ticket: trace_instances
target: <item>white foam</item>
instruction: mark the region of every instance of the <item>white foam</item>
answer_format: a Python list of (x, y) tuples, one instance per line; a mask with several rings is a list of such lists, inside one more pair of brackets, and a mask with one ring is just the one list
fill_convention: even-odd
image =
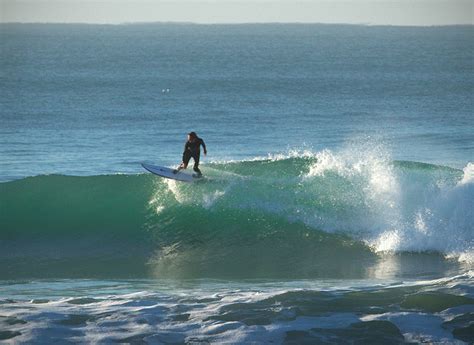
[(170, 179), (164, 179), (164, 183), (165, 183), (168, 189), (172, 194), (177, 202), (181, 204), (186, 203), (189, 199), (186, 193), (182, 193), (180, 189), (180, 182)]
[(442, 316), (415, 312), (400, 312), (398, 313), (390, 313), (375, 315), (368, 315), (361, 318), (362, 321), (367, 321), (380, 320), (389, 321), (395, 324), (401, 331), (404, 336), (406, 341), (411, 342), (415, 342), (443, 344), (463, 344), (463, 342), (455, 340), (448, 330), (444, 329), (441, 325), (445, 320)]
[(211, 208), (215, 203), (218, 199), (225, 195), (225, 191), (216, 190), (214, 192), (206, 194), (203, 195), (203, 206), (207, 209)]
[[(303, 179), (320, 178), (337, 175), (354, 188), (352, 195), (360, 194), (362, 201), (352, 207), (358, 209), (348, 216), (335, 214), (331, 220), (324, 214), (319, 213), (308, 222), (324, 230), (337, 231), (341, 230), (365, 241), (378, 252), (393, 251), (435, 251), (458, 256), (463, 262), (472, 262), (474, 250), (474, 165), (470, 162), (463, 170), (463, 176), (458, 182), (441, 174), (438, 178), (435, 173), (406, 169), (394, 166), (391, 158), (386, 150), (374, 144), (369, 147), (356, 145), (337, 152), (325, 150), (315, 154), (317, 160)], [(347, 207), (351, 207), (348, 199)]]
[[(316, 292), (332, 291), (334, 298), (352, 291), (376, 292), (384, 288), (401, 288), (418, 285), (420, 289), (445, 289), (450, 284), (466, 283), (467, 275), (411, 284), (363, 286), (359, 280), (354, 287), (349, 281), (304, 281), (261, 283), (251, 282), (217, 282), (200, 280), (189, 282), (151, 280), (147, 281), (124, 282), (90, 281), (65, 281), (24, 283), (14, 287), (7, 285), (1, 287), (6, 296), (16, 295), (15, 302), (1, 303), (0, 315), (15, 317), (27, 322), (9, 325), (7, 329), (22, 332), (12, 340), (19, 343), (48, 343), (55, 339), (61, 342), (111, 343), (118, 340), (135, 336), (151, 343), (196, 341), (200, 339), (215, 343), (256, 342), (282, 343), (287, 331), (309, 331), (315, 328), (329, 329), (344, 328), (361, 321), (386, 320), (395, 323), (408, 340), (452, 343), (456, 341), (450, 332), (442, 327), (442, 323), (462, 313), (472, 312), (474, 306), (458, 306), (436, 314), (413, 312), (388, 312), (377, 314), (364, 314), (348, 302), (346, 311), (321, 313), (315, 310), (314, 315), (298, 316), (294, 307), (302, 303), (298, 296), (305, 291), (291, 286), (305, 286)], [(294, 306), (285, 297), (286, 306), (276, 302), (271, 304), (257, 303), (269, 297), (278, 296), (287, 292), (295, 293)], [(48, 302), (39, 304), (31, 303), (30, 299), (41, 298), (47, 287), (49, 291), (54, 291), (57, 296)], [(254, 325), (245, 323), (246, 315), (256, 318), (269, 317), (269, 323)], [(76, 298), (95, 298), (91, 304), (71, 304)], [(114, 294), (100, 294), (101, 288), (112, 289), (117, 286), (121, 288)], [(226, 320), (226, 313), (235, 311), (237, 320)], [(77, 314), (87, 319), (71, 323)], [(330, 289), (320, 289), (326, 286)], [(338, 310), (344, 305), (338, 305)]]
[[(401, 241), (400, 227), (401, 217), (399, 208), (401, 188), (400, 183), (393, 167), (390, 154), (384, 147), (370, 142), (359, 145), (353, 144), (338, 152), (334, 152), (330, 150), (323, 150), (315, 155), (316, 161), (310, 168), (308, 173), (302, 177), (306, 180), (318, 177), (322, 178), (335, 175), (342, 179), (341, 184), (345, 183), (349, 188), (344, 195), (335, 195), (345, 199), (346, 204), (342, 206), (344, 212), (351, 211), (349, 217), (336, 214), (332, 215), (336, 222), (319, 213), (318, 217), (324, 219), (323, 231), (328, 225), (332, 231), (348, 231), (357, 237), (365, 240), (378, 251), (395, 250)], [(318, 198), (318, 194), (313, 197)]]
[(464, 185), (462, 184), (474, 183), (474, 163), (470, 162), (463, 168), (463, 177), (459, 183), (459, 184)]
[(233, 159), (229, 159), (213, 160), (209, 163), (214, 164), (232, 164), (246, 162), (271, 161), (279, 161), (294, 158), (314, 158), (314, 152), (309, 149), (290, 149), (286, 152), (274, 153), (269, 153), (264, 156), (257, 156), (250, 158), (239, 160)]

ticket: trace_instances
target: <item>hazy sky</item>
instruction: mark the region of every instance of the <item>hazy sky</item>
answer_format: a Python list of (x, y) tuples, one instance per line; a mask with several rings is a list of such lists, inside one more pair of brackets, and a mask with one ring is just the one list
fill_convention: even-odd
[(208, 23), (291, 22), (328, 23), (385, 24), (394, 25), (433, 25), (474, 24), (474, 0), (399, 0), (395, 1), (379, 0), (308, 0), (304, 1), (292, 0), (219, 0), (210, 1), (194, 0), (134, 0), (0, 0), (0, 22), (45, 22), (108, 23), (112, 24), (136, 22), (185, 22)]

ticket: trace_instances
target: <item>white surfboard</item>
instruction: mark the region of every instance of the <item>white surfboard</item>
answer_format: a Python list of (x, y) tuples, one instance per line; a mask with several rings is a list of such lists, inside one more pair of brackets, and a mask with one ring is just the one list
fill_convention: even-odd
[(202, 179), (198, 177), (192, 177), (194, 176), (188, 173), (187, 173), (182, 170), (176, 173), (174, 173), (174, 169), (169, 168), (165, 167), (152, 165), (144, 163), (142, 163), (143, 168), (154, 174), (162, 177), (171, 179), (184, 182), (191, 182)]

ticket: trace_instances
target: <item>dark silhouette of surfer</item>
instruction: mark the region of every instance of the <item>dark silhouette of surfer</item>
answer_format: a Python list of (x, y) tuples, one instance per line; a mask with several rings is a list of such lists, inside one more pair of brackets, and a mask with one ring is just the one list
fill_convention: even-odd
[(193, 158), (194, 162), (193, 170), (196, 172), (196, 177), (201, 177), (202, 174), (199, 168), (200, 156), (200, 148), (202, 145), (203, 149), (204, 155), (207, 155), (207, 151), (206, 146), (203, 140), (197, 136), (196, 132), (189, 132), (187, 138), (187, 140), (185, 144), (182, 158), (182, 162), (178, 168), (172, 172), (177, 173), (182, 169), (186, 169), (191, 158)]

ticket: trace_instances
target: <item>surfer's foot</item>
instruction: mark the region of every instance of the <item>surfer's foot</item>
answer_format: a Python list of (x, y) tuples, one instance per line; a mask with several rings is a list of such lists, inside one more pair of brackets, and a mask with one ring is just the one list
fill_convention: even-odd
[(178, 169), (174, 169), (173, 172), (173, 174), (176, 174), (180, 171)]

